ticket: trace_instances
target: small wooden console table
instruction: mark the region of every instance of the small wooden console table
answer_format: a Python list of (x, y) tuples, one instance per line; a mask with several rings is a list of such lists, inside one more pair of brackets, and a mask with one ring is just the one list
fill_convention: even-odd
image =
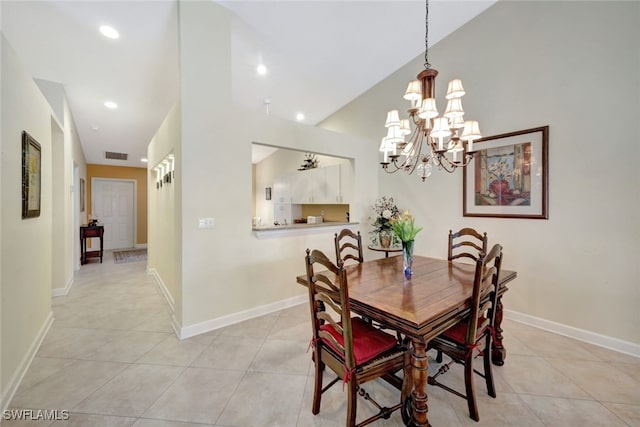
[[(100, 263), (102, 263), (103, 255), (103, 244), (104, 226), (99, 225), (93, 226), (86, 225), (82, 225), (80, 228), (81, 259), (81, 265), (88, 263), (87, 258), (96, 257), (100, 257)], [(100, 244), (100, 249), (95, 251), (87, 251), (86, 243), (87, 239), (94, 238), (94, 237), (99, 238)]]

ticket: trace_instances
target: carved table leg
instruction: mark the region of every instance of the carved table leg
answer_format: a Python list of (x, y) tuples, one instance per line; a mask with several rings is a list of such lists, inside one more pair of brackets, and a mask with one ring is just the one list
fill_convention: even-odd
[(504, 348), (502, 340), (503, 338), (501, 325), (503, 318), (503, 305), (501, 299), (503, 298), (500, 296), (497, 300), (497, 304), (495, 316), (495, 334), (492, 346), (492, 361), (495, 365), (500, 366), (504, 365), (504, 361), (506, 357), (506, 348)]
[(412, 349), (411, 358), (413, 385), (413, 390), (411, 395), (412, 403), (412, 421), (410, 425), (414, 426), (425, 427), (429, 426), (427, 413), (428, 411), (428, 397), (426, 393), (426, 388), (428, 377), (428, 361), (426, 353), (426, 344), (420, 339), (412, 339)]

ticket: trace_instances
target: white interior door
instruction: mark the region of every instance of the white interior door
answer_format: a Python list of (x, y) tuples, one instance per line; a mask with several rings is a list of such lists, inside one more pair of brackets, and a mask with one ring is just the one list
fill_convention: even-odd
[(92, 216), (99, 219), (104, 226), (104, 250), (128, 248), (134, 247), (135, 191), (134, 182), (122, 180), (94, 179), (92, 185)]

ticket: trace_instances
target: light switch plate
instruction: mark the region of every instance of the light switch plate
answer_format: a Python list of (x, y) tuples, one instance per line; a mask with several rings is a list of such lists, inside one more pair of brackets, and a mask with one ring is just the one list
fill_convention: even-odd
[(201, 229), (209, 229), (214, 228), (214, 218), (199, 218), (198, 223), (198, 228)]

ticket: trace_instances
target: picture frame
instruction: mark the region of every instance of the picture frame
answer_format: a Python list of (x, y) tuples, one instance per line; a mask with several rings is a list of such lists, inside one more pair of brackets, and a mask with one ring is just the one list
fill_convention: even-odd
[(24, 130), (22, 133), (22, 219), (32, 218), (40, 216), (41, 206), (41, 168), (42, 164), (41, 145)]
[(521, 218), (532, 219), (548, 219), (548, 184), (548, 149), (549, 125), (482, 138), (474, 142), (475, 153), (473, 158), (463, 170), (463, 217)]
[(272, 191), (271, 187), (266, 187), (265, 190), (265, 196), (266, 200), (271, 200), (272, 198)]
[(85, 181), (82, 177), (79, 180), (79, 193), (80, 211), (83, 212), (85, 211)]

